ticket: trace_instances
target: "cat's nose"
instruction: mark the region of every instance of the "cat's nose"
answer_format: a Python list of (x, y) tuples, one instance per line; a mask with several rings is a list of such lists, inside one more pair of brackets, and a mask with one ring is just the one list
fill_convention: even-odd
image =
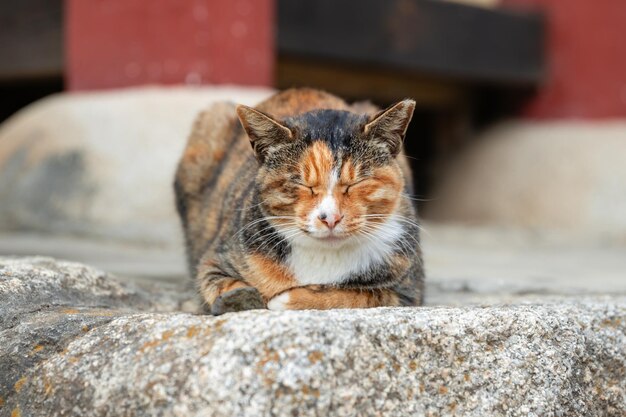
[(321, 213), (318, 217), (328, 228), (332, 230), (343, 218), (343, 216), (337, 213), (329, 214), (325, 213)]

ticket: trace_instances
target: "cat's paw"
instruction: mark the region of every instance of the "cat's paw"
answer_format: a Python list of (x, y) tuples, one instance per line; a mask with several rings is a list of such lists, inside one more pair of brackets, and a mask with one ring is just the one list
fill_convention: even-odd
[(219, 315), (230, 312), (234, 312), (257, 309), (265, 309), (265, 304), (260, 293), (256, 288), (250, 287), (239, 288), (226, 292), (215, 299), (211, 306), (211, 313), (214, 315)]
[(289, 309), (288, 307), (290, 300), (290, 292), (286, 291), (276, 296), (269, 301), (267, 306), (269, 310), (279, 311), (283, 311)]

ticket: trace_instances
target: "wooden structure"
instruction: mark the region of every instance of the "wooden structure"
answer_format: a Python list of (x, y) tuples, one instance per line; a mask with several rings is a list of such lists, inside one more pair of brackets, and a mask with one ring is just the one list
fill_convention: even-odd
[(403, 96), (412, 96), (427, 106), (446, 106), (465, 99), (475, 85), (486, 84), (503, 88), (538, 85), (543, 76), (543, 23), (539, 15), (478, 8), (447, 2), (427, 0), (361, 0), (357, 2), (338, 2), (331, 0), (285, 0), (278, 3), (278, 33), (277, 46), (279, 54), (277, 82), (280, 87), (303, 84), (311, 84), (351, 97), (367, 97), (382, 101), (391, 101)]

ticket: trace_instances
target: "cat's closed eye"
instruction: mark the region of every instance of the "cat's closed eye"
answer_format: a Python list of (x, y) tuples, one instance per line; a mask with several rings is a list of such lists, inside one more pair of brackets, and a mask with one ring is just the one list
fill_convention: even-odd
[(374, 179), (369, 177), (360, 179), (351, 182), (345, 183), (341, 183), (340, 185), (343, 189), (343, 194), (345, 195), (349, 194), (350, 191), (353, 187), (361, 185), (369, 184), (377, 180)]
[(316, 191), (316, 187), (318, 187), (318, 185), (309, 185), (296, 181), (292, 181), (293, 184), (302, 189), (305, 189), (310, 192), (312, 196), (318, 195), (318, 192)]

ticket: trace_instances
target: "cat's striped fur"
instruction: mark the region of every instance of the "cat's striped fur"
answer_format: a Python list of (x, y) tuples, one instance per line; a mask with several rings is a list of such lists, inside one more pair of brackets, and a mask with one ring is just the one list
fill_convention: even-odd
[(420, 304), (423, 296), (423, 273), (415, 209), (408, 195), (412, 190), (409, 166), (401, 150), (401, 143), (413, 111), (414, 102), (406, 100), (378, 114), (367, 106), (350, 106), (335, 96), (312, 89), (292, 89), (272, 96), (254, 109), (225, 103), (215, 104), (198, 117), (179, 165), (175, 183), (177, 203), (186, 238), (189, 266), (203, 298), (215, 313), (267, 306), (272, 309), (349, 308)]

